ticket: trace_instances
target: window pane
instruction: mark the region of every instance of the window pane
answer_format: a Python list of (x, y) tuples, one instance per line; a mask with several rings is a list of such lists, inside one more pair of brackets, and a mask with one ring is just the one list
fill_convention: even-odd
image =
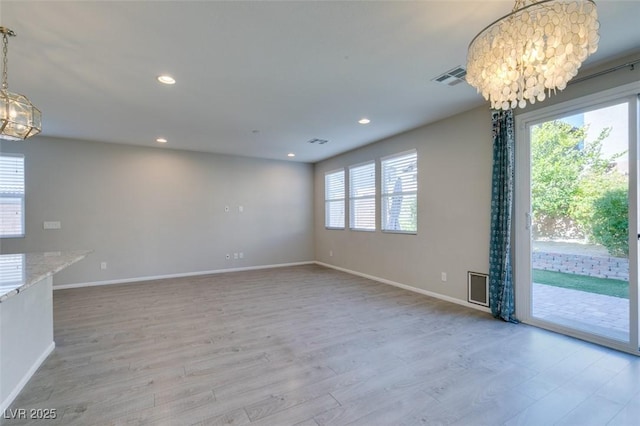
[(386, 231), (406, 232), (417, 233), (417, 152), (407, 153), (381, 160), (382, 178), (382, 229)]
[(363, 165), (351, 167), (349, 170), (350, 188), (350, 228), (356, 230), (375, 230), (375, 213), (376, 209), (375, 204), (376, 191), (375, 172), (375, 164), (374, 162)]
[(375, 230), (375, 198), (364, 198), (360, 199), (355, 199), (351, 201), (351, 210), (350, 225), (352, 229)]
[(3, 277), (0, 281), (0, 294), (10, 291), (24, 283), (25, 275), (24, 255), (20, 254), (8, 255), (9, 254), (0, 256), (0, 277)]
[(345, 208), (344, 200), (337, 201), (327, 201), (325, 204), (326, 210), (325, 215), (326, 219), (325, 226), (329, 228), (344, 228), (345, 224), (345, 215), (344, 206)]
[(19, 237), (24, 235), (24, 195), (25, 191), (24, 176), (24, 156), (0, 155), (0, 237)]
[(325, 176), (325, 199), (328, 200), (344, 199), (345, 193), (345, 174), (343, 170), (336, 172), (332, 173)]
[(325, 176), (325, 227), (330, 228), (344, 228), (345, 224), (345, 174), (344, 169), (336, 172), (328, 173)]
[(385, 220), (383, 224), (383, 230), (389, 231), (410, 232), (417, 232), (417, 199), (416, 194), (383, 196), (383, 217)]
[(353, 167), (349, 169), (350, 177), (350, 198), (368, 196), (375, 196), (375, 162), (361, 166)]

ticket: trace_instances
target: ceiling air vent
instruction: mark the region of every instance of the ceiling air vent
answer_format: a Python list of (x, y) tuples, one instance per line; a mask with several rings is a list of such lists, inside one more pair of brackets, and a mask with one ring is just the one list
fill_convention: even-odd
[(317, 144), (322, 145), (327, 143), (328, 141), (328, 140), (316, 138), (315, 138), (308, 141), (307, 142), (311, 144)]
[(445, 84), (451, 86), (456, 85), (465, 81), (466, 71), (462, 66), (458, 66), (432, 79), (434, 81), (441, 84)]

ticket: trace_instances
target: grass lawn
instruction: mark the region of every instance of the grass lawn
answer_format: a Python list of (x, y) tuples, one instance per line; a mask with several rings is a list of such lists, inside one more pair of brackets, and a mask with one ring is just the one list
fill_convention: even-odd
[(536, 283), (577, 290), (592, 293), (600, 294), (629, 299), (629, 286), (627, 281), (592, 277), (588, 276), (570, 274), (543, 270), (533, 269), (533, 281)]

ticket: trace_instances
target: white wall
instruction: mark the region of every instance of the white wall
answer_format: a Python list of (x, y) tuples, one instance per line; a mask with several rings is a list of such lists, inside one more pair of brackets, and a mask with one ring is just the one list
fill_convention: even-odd
[[(332, 265), (396, 282), (463, 301), (467, 300), (467, 271), (487, 273), (488, 267), (492, 155), (491, 120), (489, 107), (475, 109), (316, 164), (315, 171), (315, 240), (316, 260)], [(328, 230), (324, 229), (324, 172), (375, 159), (413, 148), (417, 148), (419, 169), (418, 220), (418, 234), (414, 236), (350, 231)], [(611, 74), (571, 85), (564, 91), (537, 105), (529, 105), (525, 110), (516, 110), (515, 115), (638, 80), (640, 75), (640, 66), (636, 65), (635, 70), (623, 69)], [(640, 52), (632, 53), (593, 67), (577, 76), (587, 75), (637, 59)], [(445, 284), (440, 279), (442, 271), (447, 273), (448, 280)], [(331, 249), (334, 257), (328, 256)]]
[[(155, 148), (148, 148), (93, 142), (36, 137), (24, 142), (1, 142), (0, 152), (25, 153), (26, 193), (26, 238), (0, 240), (0, 253), (55, 251), (71, 249), (93, 249), (95, 253), (55, 276), (54, 285), (108, 281), (313, 260), (312, 165), (291, 162), (264, 160)], [(43, 221), (61, 221), (61, 230), (43, 230)], [(225, 253), (244, 252), (244, 259), (226, 260)], [(107, 270), (101, 270), (99, 264), (107, 261)], [(230, 212), (225, 214), (224, 205), (230, 206)], [(244, 213), (237, 212), (240, 205), (244, 207)]]
[[(491, 118), (489, 107), (482, 107), (388, 139), (316, 164), (315, 171), (315, 238), (316, 260), (339, 267), (374, 276), (463, 301), (467, 301), (467, 271), (487, 273), (488, 260), (492, 158)], [(324, 176), (325, 172), (404, 151), (416, 148), (418, 157), (418, 235), (393, 234), (344, 230), (325, 230), (324, 225)], [(441, 272), (447, 272), (447, 282), (441, 282)], [(328, 256), (331, 249), (334, 257)]]
[[(466, 301), (466, 272), (487, 272), (492, 154), (490, 114), (488, 107), (482, 107), (312, 165), (179, 151), (37, 137), (23, 143), (1, 141), (0, 151), (26, 153), (27, 197), (27, 238), (0, 240), (0, 253), (91, 248), (96, 252), (57, 276), (54, 284), (81, 283), (314, 260), (331, 264)], [(324, 172), (416, 148), (419, 162), (418, 235), (413, 235), (324, 230)], [(545, 106), (639, 79), (640, 65), (634, 71), (622, 70), (607, 76), (572, 85), (539, 106)], [(586, 74), (639, 57), (636, 53), (588, 70)], [(61, 220), (63, 229), (43, 231), (42, 221)], [(224, 260), (225, 253), (244, 251), (244, 260)], [(440, 282), (440, 272), (448, 273), (448, 282)], [(109, 269), (101, 271), (100, 262), (106, 260)], [(244, 205), (245, 213), (237, 213), (237, 206)], [(232, 212), (224, 214), (224, 205), (229, 205)], [(535, 104), (522, 111), (538, 108)]]

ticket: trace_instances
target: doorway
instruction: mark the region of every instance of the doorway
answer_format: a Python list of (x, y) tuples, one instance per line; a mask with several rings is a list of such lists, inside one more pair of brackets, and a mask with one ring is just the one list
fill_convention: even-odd
[(522, 321), (638, 354), (638, 230), (637, 163), (638, 147), (638, 105), (637, 88), (631, 93), (618, 89), (607, 93), (517, 116), (516, 156), (516, 314)]

